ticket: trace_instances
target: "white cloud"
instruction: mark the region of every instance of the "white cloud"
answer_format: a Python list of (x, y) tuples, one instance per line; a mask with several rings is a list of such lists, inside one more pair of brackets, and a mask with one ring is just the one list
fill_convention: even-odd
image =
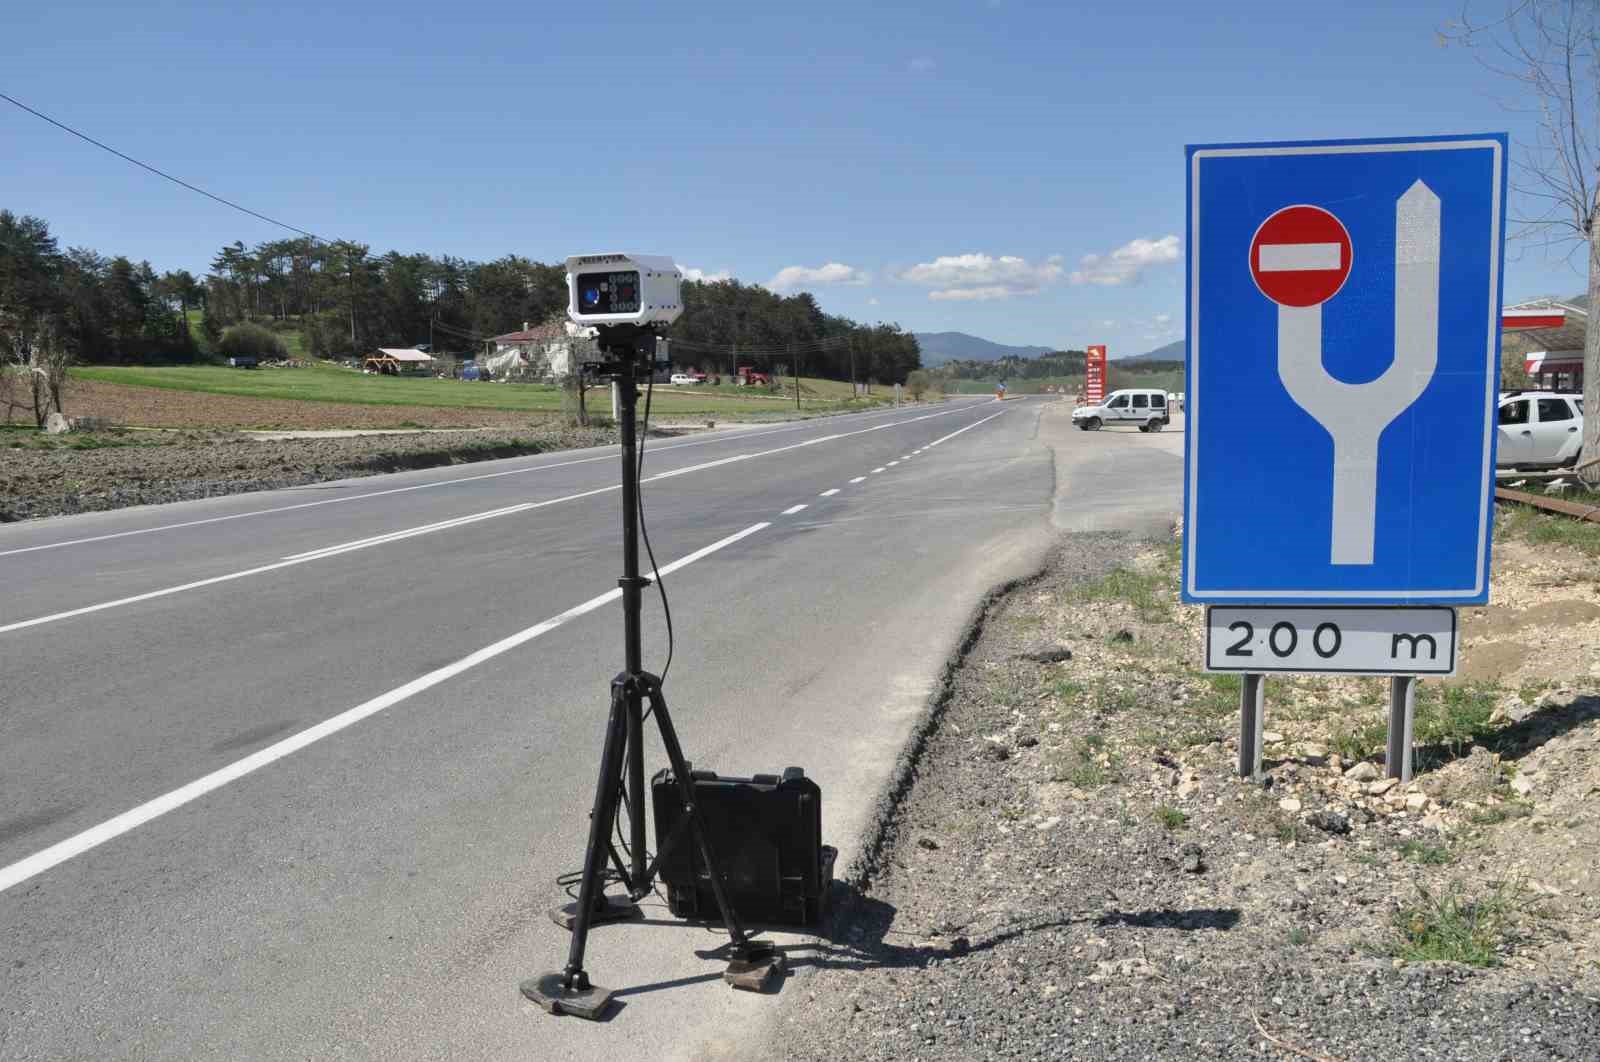
[(936, 63), (933, 58), (925, 56), (919, 56), (910, 60), (908, 64), (908, 69), (915, 73), (925, 73), (933, 71), (936, 67)]
[(680, 265), (679, 268), (684, 280), (708, 283), (720, 283), (732, 279), (731, 271), (726, 267), (714, 272), (710, 272), (694, 267), (685, 267)]
[(1154, 319), (1157, 325), (1166, 326), (1172, 321), (1172, 314), (1157, 314)]
[(879, 305), (879, 301), (877, 297), (873, 297), (868, 299), (868, 305), (875, 306)]
[(1105, 255), (1090, 254), (1082, 258), (1079, 269), (1072, 272), (1070, 282), (1075, 285), (1090, 284), (1102, 286), (1115, 286), (1137, 283), (1145, 270), (1155, 266), (1176, 262), (1180, 255), (1180, 243), (1178, 235), (1168, 235), (1155, 240), (1135, 239)]
[(1064, 272), (1061, 256), (1052, 256), (1041, 262), (1031, 262), (1021, 257), (1004, 255), (996, 257), (980, 253), (936, 257), (932, 262), (917, 264), (898, 274), (900, 280), (935, 289), (929, 292), (929, 299), (942, 300), (985, 301), (1037, 294), (1046, 286), (1059, 280)]
[(1117, 322), (1111, 319), (1107, 319), (1100, 322), (1101, 327), (1108, 328), (1113, 328), (1116, 326)]
[(869, 273), (851, 266), (836, 262), (830, 262), (818, 267), (790, 266), (781, 269), (765, 286), (775, 291), (788, 291), (817, 286), (844, 285), (863, 285), (869, 283), (871, 278)]

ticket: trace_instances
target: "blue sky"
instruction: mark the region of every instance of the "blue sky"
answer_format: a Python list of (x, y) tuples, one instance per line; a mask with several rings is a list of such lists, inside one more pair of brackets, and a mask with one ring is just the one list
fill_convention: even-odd
[[(1083, 5), (994, 0), (965, 3), (418, 3), (64, 3), (12, 5), (0, 50), (0, 89), (129, 153), (240, 203), (319, 234), (394, 249), (486, 259), (513, 252), (549, 262), (577, 252), (623, 249), (667, 253), (692, 270), (814, 292), (826, 310), (922, 331), (963, 330), (1004, 342), (1078, 346), (1106, 341), (1114, 355), (1140, 353), (1182, 334), (1183, 145), (1201, 142), (1509, 131), (1515, 143), (1532, 132), (1527, 115), (1507, 108), (1515, 92), (1460, 46), (1440, 47), (1437, 30), (1460, 11), (1457, 2), (1343, 2), (1316, 19), (1284, 0)], [(149, 175), (0, 102), (0, 206), (46, 218), (61, 242), (200, 272), (223, 243), (284, 234)], [(1505, 276), (1507, 298), (1582, 290), (1584, 280), (1559, 251), (1512, 243)]]

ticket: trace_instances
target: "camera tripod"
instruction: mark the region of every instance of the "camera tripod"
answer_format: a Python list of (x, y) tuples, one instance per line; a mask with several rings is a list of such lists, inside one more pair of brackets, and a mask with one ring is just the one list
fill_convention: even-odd
[[(591, 982), (583, 966), (588, 934), (593, 925), (640, 917), (635, 901), (649, 894), (664, 855), (691, 833), (710, 875), (712, 888), (730, 939), (730, 962), (723, 978), (736, 987), (759, 990), (783, 969), (782, 955), (770, 945), (750, 938), (737, 916), (700, 810), (695, 803), (692, 780), (659, 680), (642, 669), (641, 592), (650, 582), (639, 574), (638, 542), (639, 484), (636, 427), (638, 369), (656, 372), (657, 335), (634, 325), (601, 326), (600, 347), (606, 361), (584, 367), (594, 375), (618, 382), (622, 477), (624, 575), (620, 579), (625, 631), (625, 669), (612, 680), (610, 707), (577, 902), (551, 911), (554, 920), (572, 931), (567, 966), (520, 983), (522, 994), (555, 1016), (565, 1013), (593, 1020), (601, 1019), (615, 993)], [(657, 857), (646, 866), (643, 732), (645, 700), (655, 720), (686, 812), (668, 837), (660, 839)], [(625, 864), (611, 840), (611, 829), (621, 803), (630, 809), (629, 861)], [(608, 860), (627, 892), (626, 901), (604, 894)]]

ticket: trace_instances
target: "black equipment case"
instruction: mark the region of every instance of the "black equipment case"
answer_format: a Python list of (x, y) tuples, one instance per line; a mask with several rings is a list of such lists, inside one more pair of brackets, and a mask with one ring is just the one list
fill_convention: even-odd
[[(787, 768), (782, 775), (757, 775), (751, 778), (722, 778), (712, 772), (691, 769), (696, 805), (700, 809), (737, 915), (746, 923), (813, 926), (821, 916), (837, 850), (821, 844), (821, 796), (819, 787), (797, 767)], [(686, 826), (659, 863), (659, 879), (666, 885), (670, 911), (677, 917), (719, 921), (721, 917), (708, 873), (691, 828)], [(659, 771), (652, 780), (656, 846), (665, 846), (685, 814), (677, 782), (669, 768)]]

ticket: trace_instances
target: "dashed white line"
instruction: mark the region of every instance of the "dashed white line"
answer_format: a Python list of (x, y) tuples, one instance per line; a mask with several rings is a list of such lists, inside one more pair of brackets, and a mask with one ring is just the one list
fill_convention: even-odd
[(809, 507), (807, 504), (797, 504), (783, 511), (781, 515), (787, 516), (789, 515), (793, 515)]
[(849, 482), (851, 485), (860, 483), (864, 481), (866, 477), (864, 476), (853, 477)]
[[(612, 589), (542, 622), (507, 637), (263, 749), (8, 866), (0, 867), (0, 893), (316, 742), (539, 637), (620, 597), (622, 590)], [(772, 525), (764, 521), (719, 540), (659, 569), (661, 576), (672, 573)]]
[[(538, 502), (518, 504), (295, 554), (273, 563), (26, 620), (0, 625), (2, 634), (228, 582), (395, 541), (619, 490), (620, 483)], [(648, 476), (641, 482), (650, 483), (733, 463), (782, 453), (960, 411), (953, 410), (807, 440), (800, 443), (705, 462)], [(502, 472), (476, 478), (513, 474)]]
[(880, 467), (872, 469), (869, 474), (876, 474), (885, 471), (885, 467), (881, 466)]
[(897, 460), (889, 462), (887, 467), (895, 467), (901, 462)]
[(830, 497), (839, 493), (839, 488), (833, 488), (821, 493), (818, 497)]

